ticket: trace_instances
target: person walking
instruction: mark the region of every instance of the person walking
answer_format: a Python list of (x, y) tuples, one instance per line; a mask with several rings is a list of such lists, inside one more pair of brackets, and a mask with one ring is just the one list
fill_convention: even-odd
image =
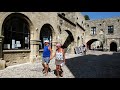
[(83, 45), (83, 54), (86, 55), (86, 47), (87, 46)]
[(63, 72), (62, 67), (65, 63), (65, 54), (64, 49), (60, 46), (62, 46), (59, 42), (57, 45), (56, 43), (56, 48), (57, 48), (55, 53), (53, 57), (52, 58), (56, 57), (55, 58), (56, 71), (57, 77), (58, 79), (60, 76), (60, 71), (61, 73), (62, 78), (63, 76)]
[(50, 70), (49, 66), (50, 60), (51, 60), (52, 52), (51, 46), (49, 44), (49, 40), (45, 40), (44, 43), (45, 46), (44, 47), (42, 59), (42, 64), (44, 68), (43, 70), (43, 74), (47, 75), (48, 73), (49, 68)]

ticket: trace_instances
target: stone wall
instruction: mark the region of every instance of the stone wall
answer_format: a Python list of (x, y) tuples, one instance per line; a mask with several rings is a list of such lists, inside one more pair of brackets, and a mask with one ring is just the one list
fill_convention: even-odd
[[(40, 31), (43, 25), (48, 24), (50, 24), (52, 26), (53, 30), (53, 42), (57, 41), (56, 40), (56, 36), (58, 31), (57, 28), (57, 12), (0, 12), (0, 34), (1, 36), (3, 31), (2, 28), (3, 23), (7, 16), (12, 15), (10, 14), (14, 14), (16, 13), (21, 15), (23, 19), (25, 16), (25, 18), (28, 22), (30, 25), (30, 41), (33, 41), (34, 39), (35, 43), (38, 43), (38, 40), (40, 40)], [(30, 48), (31, 51), (30, 54), (30, 58), (31, 60), (30, 61), (34, 59), (32, 58), (39, 54), (38, 48), (39, 50), (39, 44), (33, 45), (34, 44), (29, 44), (32, 46), (30, 46), (31, 50)], [(13, 55), (17, 58), (17, 56), (21, 57), (20, 56), (22, 55), (20, 53), (17, 53), (17, 54), (16, 56), (14, 52), (13, 54), (12, 52), (10, 56), (9, 54), (10, 54), (10, 51), (8, 55), (7, 53), (6, 55), (6, 53), (5, 51), (4, 58), (6, 61), (7, 59), (6, 57), (7, 55), (10, 57), (12, 54)], [(55, 47), (53, 43), (53, 45), (53, 49), (56, 50), (54, 49)], [(20, 54), (19, 56), (18, 54)]]
[[(111, 17), (113, 18), (109, 18), (94, 20), (87, 20), (85, 24), (86, 26), (85, 25), (86, 30), (85, 34), (86, 32), (86, 36), (84, 37), (86, 37), (85, 42), (88, 43), (86, 42), (92, 39), (96, 39), (100, 40), (101, 39), (99, 35), (100, 31), (103, 30), (105, 38), (105, 42), (104, 46), (105, 46), (109, 47), (112, 39), (114, 39), (117, 44), (118, 42), (118, 47), (120, 47), (119, 42), (120, 44), (120, 41), (117, 39), (120, 38), (120, 17)], [(110, 26), (113, 25), (114, 27), (114, 33), (112, 34), (108, 34), (108, 26)], [(92, 36), (90, 34), (91, 27), (96, 27), (96, 35)]]
[[(61, 12), (60, 13), (62, 16), (63, 18), (62, 18), (58, 16), (58, 23), (59, 21), (58, 26), (58, 31), (59, 29), (60, 28), (62, 32), (61, 32), (60, 36), (62, 39), (61, 38), (62, 42), (62, 45), (64, 43), (68, 35), (65, 30), (69, 30), (71, 32), (74, 39), (74, 41), (69, 45), (67, 49), (69, 52), (70, 53), (74, 53), (74, 49), (77, 45), (78, 46), (77, 40), (78, 42), (78, 36), (80, 38), (79, 42), (79, 47), (82, 43), (82, 39), (81, 38), (83, 38), (83, 42), (84, 44), (85, 35), (84, 31), (85, 33), (84, 25), (85, 21), (84, 16), (81, 16), (83, 15), (78, 12)], [(67, 18), (70, 22), (69, 22), (66, 20)], [(62, 20), (62, 24), (60, 24), (61, 22)], [(63, 13), (65, 14), (63, 15), (62, 15)], [(70, 23), (71, 21), (73, 23)], [(79, 26), (77, 24), (78, 22)], [(65, 18), (66, 18), (65, 20), (64, 18)]]
[[(58, 28), (59, 34), (57, 35), (59, 35), (61, 39), (60, 40), (60, 41), (63, 45), (64, 43), (70, 34), (72, 36), (74, 40), (71, 42), (67, 48), (65, 48), (65, 51), (68, 53), (74, 53), (74, 48), (76, 47), (77, 37), (80, 35), (76, 32), (79, 31), (76, 27), (77, 13), (75, 12), (61, 12), (57, 14), (61, 14), (59, 15), (58, 16), (58, 20), (57, 18), (58, 22)], [(61, 34), (60, 31), (59, 30), (61, 30)]]
[(6, 66), (9, 66), (17, 64), (29, 62), (30, 52), (29, 50), (15, 50), (17, 51), (9, 50), (4, 50), (3, 52), (4, 58), (3, 59), (5, 60), (6, 64)]
[(57, 12), (63, 15), (63, 13), (65, 17), (74, 23), (75, 23), (76, 19), (75, 12)]

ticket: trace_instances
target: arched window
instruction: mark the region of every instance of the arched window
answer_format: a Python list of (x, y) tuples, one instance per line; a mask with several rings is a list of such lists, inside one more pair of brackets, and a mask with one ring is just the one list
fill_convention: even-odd
[(41, 29), (40, 32), (40, 41), (41, 39), (40, 48), (38, 49), (43, 49), (44, 47), (44, 40), (49, 40), (50, 42), (51, 48), (52, 46), (52, 40), (54, 35), (53, 28), (50, 24), (44, 24)]
[(22, 14), (12, 14), (8, 16), (5, 20), (3, 24), (3, 28), (4, 42), (3, 48), (4, 50), (8, 49), (6, 50), (13, 49), (30, 49), (30, 42), (29, 44), (30, 39), (30, 35), (29, 24)]

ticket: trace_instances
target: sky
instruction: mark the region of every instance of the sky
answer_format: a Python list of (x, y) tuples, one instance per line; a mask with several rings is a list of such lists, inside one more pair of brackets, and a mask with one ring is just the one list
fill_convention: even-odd
[(84, 15), (88, 15), (90, 19), (91, 20), (102, 19), (107, 18), (116, 17), (120, 16), (120, 12), (80, 12)]

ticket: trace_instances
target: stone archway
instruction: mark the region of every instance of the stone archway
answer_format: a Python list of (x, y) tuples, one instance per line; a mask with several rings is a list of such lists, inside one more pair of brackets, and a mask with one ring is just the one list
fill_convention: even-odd
[[(90, 51), (91, 49), (91, 45), (95, 42), (100, 40), (97, 39), (92, 39), (88, 41), (87, 43), (87, 47)], [(102, 42), (101, 41), (101, 45), (100, 46), (102, 50), (103, 48)], [(93, 46), (93, 48), (94, 48), (94, 47)]]
[(55, 35), (53, 27), (49, 24), (44, 24), (41, 29), (40, 32), (40, 38), (41, 42), (40, 45), (40, 49), (43, 49), (44, 45), (44, 40), (46, 40), (46, 39), (50, 41), (51, 48), (53, 46), (52, 43), (53, 39)]
[(110, 45), (110, 51), (117, 51), (117, 46), (116, 42), (111, 42)]

